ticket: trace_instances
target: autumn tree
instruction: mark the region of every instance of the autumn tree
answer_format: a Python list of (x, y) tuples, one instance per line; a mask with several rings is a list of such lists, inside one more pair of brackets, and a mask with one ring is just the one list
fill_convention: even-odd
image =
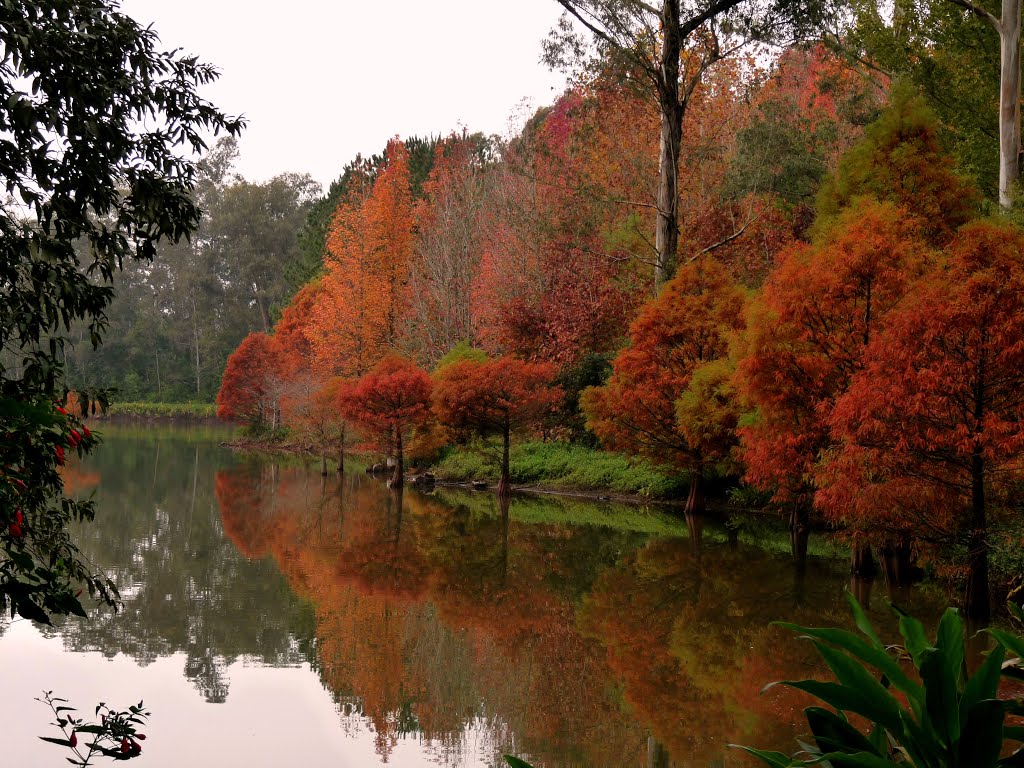
[(330, 455), (338, 461), (338, 474), (344, 474), (345, 452), (357, 444), (358, 437), (343, 412), (343, 405), (352, 387), (352, 382), (338, 377), (334, 377), (325, 381), (314, 381), (300, 392), (290, 398), (285, 414), (285, 421), (298, 435), (309, 441), (310, 445), (319, 453), (321, 475), (327, 475), (327, 456)]
[(380, 361), (347, 392), (341, 400), (343, 413), (358, 424), (383, 452), (394, 458), (396, 462), (391, 487), (402, 487), (404, 479), (404, 444), (415, 429), (425, 424), (428, 419), (433, 385), (429, 375), (404, 358), (392, 355)]
[[(707, 257), (686, 265), (663, 289), (657, 298), (645, 305), (630, 328), (630, 345), (614, 359), (612, 376), (604, 386), (586, 389), (580, 401), (589, 427), (609, 449), (640, 456), (672, 470), (689, 473), (691, 482), (687, 511), (688, 515), (704, 511), (703, 480), (713, 467), (726, 458), (733, 444), (736, 410), (716, 406), (705, 413), (716, 425), (700, 424), (696, 417), (705, 418), (702, 405), (693, 405), (693, 398), (707, 396), (717, 399), (724, 383), (716, 368), (729, 354), (730, 337), (742, 330), (745, 294), (723, 267)], [(716, 367), (697, 374), (708, 364)]]
[(836, 172), (827, 178), (818, 195), (815, 231), (821, 233), (833, 223), (837, 215), (859, 197), (866, 196), (895, 203), (921, 220), (924, 233), (933, 244), (944, 244), (960, 226), (977, 214), (979, 198), (974, 185), (955, 172), (952, 159), (942, 149), (937, 118), (924, 100), (905, 87), (898, 86), (892, 90), (890, 104), (873, 123), (866, 128), (864, 137), (843, 156)]
[(441, 421), (456, 429), (466, 429), (485, 434), (501, 435), (502, 451), (499, 482), (497, 491), (500, 496), (506, 496), (511, 492), (509, 463), (512, 432), (537, 425), (561, 398), (561, 390), (553, 384), (558, 370), (552, 364), (530, 363), (511, 357), (483, 361), (465, 360), (451, 364), (440, 371), (434, 391), (434, 408)]
[(742, 35), (764, 35), (787, 17), (810, 20), (812, 7), (794, 3), (758, 8), (741, 0), (665, 0), (658, 5), (636, 0), (557, 0), (567, 13), (545, 46), (546, 61), (555, 66), (574, 66), (587, 46), (574, 29), (574, 21), (589, 32), (600, 58), (632, 76), (655, 96), (660, 114), (660, 146), (658, 175), (655, 284), (663, 285), (675, 272), (679, 234), (678, 206), (680, 162), (684, 120), (692, 97), (708, 70), (731, 54), (746, 41)]
[(423, 198), (415, 203), (416, 238), (411, 261), (405, 303), (406, 311), (403, 333), (403, 347), (427, 365), (432, 365), (459, 341), (475, 343), (477, 335), (477, 319), (473, 317), (470, 298), (471, 283), (478, 271), (484, 248), (484, 230), (481, 221), (489, 190), (488, 142), (478, 134), (464, 135), (454, 135), (437, 144), (433, 168), (423, 186)]
[(327, 375), (362, 375), (384, 356), (396, 348), (406, 295), (406, 286), (413, 245), (413, 217), (407, 152), (401, 141), (393, 140), (388, 146), (386, 165), (381, 169), (363, 168), (361, 176), (350, 181), (347, 197), (339, 204), (327, 238), (326, 273), (322, 279), (323, 294), (307, 336), (313, 348), (317, 369)]
[[(822, 492), (826, 506), (855, 503), (857, 495), (867, 493), (877, 500), (879, 487), (897, 486), (888, 496), (889, 507), (878, 505), (867, 524), (890, 524), (894, 516), (911, 517), (911, 525), (926, 537), (945, 532), (944, 546), (959, 537), (967, 542), (967, 613), (984, 621), (990, 614), (987, 535), (992, 505), (1018, 470), (1024, 444), (1024, 276), (1019, 256), (1024, 250), (1024, 232), (1005, 224), (978, 221), (962, 229), (950, 245), (946, 261), (915, 284), (912, 298), (891, 315), (865, 352), (866, 363), (837, 402), (830, 423), (843, 440), (845, 473), (833, 478), (835, 485)], [(923, 503), (898, 503), (907, 483)]]
[(268, 427), (275, 430), (280, 424), (281, 355), (274, 338), (263, 333), (256, 332), (248, 335), (228, 359), (217, 400), (217, 414), (220, 419), (244, 422), (255, 428)]
[(863, 368), (864, 351), (886, 315), (904, 299), (914, 279), (921, 275), (932, 255), (917, 220), (892, 204), (874, 202), (864, 197), (840, 216), (827, 238), (814, 245), (797, 245), (787, 251), (751, 309), (746, 353), (739, 365), (740, 386), (753, 413), (740, 430), (746, 482), (774, 493), (776, 502), (790, 505), (795, 521), (811, 508), (818, 461), (833, 444), (827, 420), (836, 400), (846, 391), (853, 376)]

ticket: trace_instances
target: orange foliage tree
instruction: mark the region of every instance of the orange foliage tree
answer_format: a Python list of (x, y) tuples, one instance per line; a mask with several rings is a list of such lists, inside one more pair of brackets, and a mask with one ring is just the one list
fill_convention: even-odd
[(511, 357), (482, 361), (466, 359), (440, 369), (434, 392), (434, 409), (441, 421), (456, 429), (465, 429), (502, 436), (503, 444), (498, 495), (508, 495), (511, 489), (509, 468), (512, 431), (535, 425), (561, 400), (562, 391), (553, 384), (558, 370), (552, 364), (530, 363)]
[(280, 351), (274, 337), (260, 332), (254, 332), (245, 337), (239, 346), (228, 358), (217, 400), (217, 416), (222, 419), (245, 422), (254, 427), (268, 426), (275, 430), (280, 424), (281, 368), (282, 364)]
[(407, 150), (400, 141), (394, 140), (388, 143), (385, 167), (372, 179), (369, 167), (354, 175), (348, 196), (339, 205), (328, 233), (325, 257), (326, 274), (322, 279), (322, 294), (306, 335), (312, 347), (316, 368), (326, 375), (361, 375), (395, 347), (404, 310), (405, 289), (413, 245), (413, 219)]
[(404, 479), (404, 455), (403, 446), (414, 429), (425, 424), (429, 416), (433, 383), (429, 375), (407, 359), (393, 355), (383, 359), (350, 389), (344, 391), (341, 401), (342, 409), (346, 416), (359, 424), (366, 435), (371, 436), (377, 447), (395, 458), (396, 463), (392, 483), (393, 487), (401, 487)]
[[(716, 429), (700, 429), (678, 417), (697, 413), (686, 402), (676, 405), (694, 382), (697, 370), (728, 358), (730, 338), (742, 329), (745, 294), (722, 266), (706, 258), (687, 264), (664, 288), (656, 300), (646, 304), (630, 329), (630, 345), (615, 358), (612, 376), (604, 386), (585, 389), (581, 401), (589, 427), (609, 449), (645, 457), (656, 464), (690, 473), (691, 485), (687, 513), (700, 513), (704, 505), (702, 482), (707, 471), (727, 457), (733, 442), (733, 429), (737, 416), (735, 407), (717, 410)], [(719, 390), (721, 377), (704, 375), (696, 378), (697, 386)]]
[(1024, 234), (1014, 226), (981, 221), (962, 228), (949, 246), (947, 261), (916, 283), (910, 299), (887, 319), (885, 328), (866, 349), (866, 362), (837, 403), (829, 421), (846, 445), (820, 501), (828, 509), (860, 509), (865, 517), (861, 525), (893, 525), (894, 517), (908, 519), (919, 534), (967, 540), (967, 613), (984, 620), (989, 614), (987, 526), (992, 499), (1019, 470), (1024, 444), (1024, 268), (1019, 257), (1024, 251)]

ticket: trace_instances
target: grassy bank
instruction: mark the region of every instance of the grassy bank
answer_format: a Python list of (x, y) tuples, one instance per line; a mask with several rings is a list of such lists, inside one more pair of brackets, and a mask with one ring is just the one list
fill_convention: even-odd
[[(665, 499), (680, 497), (687, 490), (685, 481), (669, 477), (642, 461), (587, 447), (556, 442), (532, 442), (514, 446), (511, 454), (510, 471), (513, 484), (555, 489), (565, 489), (637, 495), (653, 499)], [(467, 446), (450, 448), (432, 470), (440, 480), (455, 482), (482, 480), (495, 484), (498, 479), (497, 444), (477, 442)]]
[(111, 404), (106, 413), (107, 417), (153, 419), (196, 419), (211, 420), (216, 418), (216, 406), (211, 403), (198, 403), (194, 402), (178, 403), (122, 402)]

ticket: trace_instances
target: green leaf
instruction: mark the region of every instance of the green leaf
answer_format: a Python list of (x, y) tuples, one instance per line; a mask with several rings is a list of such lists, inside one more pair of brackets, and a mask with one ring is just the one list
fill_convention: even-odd
[(961, 732), (966, 726), (967, 714), (978, 702), (997, 697), (1003, 661), (1005, 657), (1005, 648), (1001, 645), (997, 645), (988, 655), (984, 663), (967, 682), (960, 703)]
[(848, 655), (815, 641), (815, 646), (840, 683), (857, 693), (862, 702), (856, 712), (893, 730), (898, 729), (900, 724), (900, 706), (892, 694), (859, 663)]
[(828, 710), (817, 707), (808, 707), (804, 711), (809, 726), (817, 744), (822, 752), (832, 752), (836, 751), (849, 754), (861, 752), (867, 752), (881, 756), (868, 739), (843, 718)]
[(778, 621), (777, 625), (791, 630), (809, 638), (822, 640), (838, 647), (876, 669), (886, 677), (895, 687), (923, 705), (924, 699), (924, 689), (905, 674), (894, 659), (888, 655), (881, 644), (877, 646), (870, 645), (855, 634), (846, 630), (830, 628), (806, 628)]
[(61, 739), (50, 737), (39, 736), (40, 739), (46, 742), (55, 744), (59, 746), (71, 748), (71, 744), (70, 740), (66, 739)]
[(919, 659), (922, 653), (931, 646), (927, 639), (923, 625), (894, 605), (893, 609), (899, 616), (899, 631), (905, 642), (906, 649), (913, 659), (915, 666), (919, 668)]
[(823, 765), (831, 765), (837, 768), (898, 768), (899, 764), (883, 757), (868, 753), (849, 754), (839, 753), (830, 753), (823, 756), (821, 760)]
[(862, 607), (851, 591), (847, 590), (846, 595), (849, 604), (854, 617), (855, 623), (858, 628), (864, 635), (868, 637), (872, 644), (876, 649), (883, 650), (884, 647), (872, 626)]
[(920, 672), (926, 688), (926, 706), (928, 714), (928, 722), (935, 736), (943, 746), (950, 747), (959, 739), (960, 723), (956, 682), (950, 671), (950, 665), (946, 655), (940, 648), (931, 648), (924, 653), (920, 667)]
[(992, 635), (995, 639), (1016, 656), (1020, 659), (1024, 660), (1024, 638), (999, 629), (989, 628), (984, 631)]
[(965, 673), (964, 644), (964, 626), (957, 610), (953, 608), (948, 608), (940, 620), (937, 631), (936, 647), (942, 652), (957, 693), (962, 690), (962, 684)]
[(971, 708), (958, 749), (958, 765), (969, 766), (973, 768), (989, 768), (997, 765), (1003, 744), (1003, 726), (1004, 714), (1002, 702), (994, 698), (979, 702)]

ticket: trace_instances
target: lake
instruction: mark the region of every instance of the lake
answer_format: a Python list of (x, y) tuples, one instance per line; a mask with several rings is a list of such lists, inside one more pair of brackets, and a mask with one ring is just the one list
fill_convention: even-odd
[[(65, 765), (63, 751), (36, 738), (59, 735), (47, 707), (32, 700), (50, 689), (89, 714), (100, 700), (122, 709), (142, 698), (153, 715), (137, 766), (498, 766), (509, 751), (546, 766), (723, 766), (755, 764), (726, 745), (737, 742), (792, 752), (806, 698), (782, 687), (760, 692), (769, 681), (824, 675), (808, 645), (769, 623), (850, 624), (844, 594), (850, 586), (846, 556), (822, 536), (793, 543), (781, 522), (754, 516), (720, 516), (692, 522), (642, 506), (518, 494), (504, 510), (493, 495), (440, 488), (428, 496), (409, 488), (399, 496), (354, 466), (343, 476), (320, 477), (317, 465), (282, 458), (236, 455), (218, 444), (231, 434), (217, 428), (108, 427), (102, 447), (87, 462), (67, 468), (69, 493), (97, 495), (98, 521), (80, 528), (79, 543), (90, 560), (113, 575), (122, 592), (124, 610), (39, 628), (26, 621), (0, 622), (0, 718), (8, 766)], [(854, 585), (877, 622), (891, 631), (885, 583)], [(924, 617), (936, 615), (947, 596), (917, 588), (894, 596)]]

